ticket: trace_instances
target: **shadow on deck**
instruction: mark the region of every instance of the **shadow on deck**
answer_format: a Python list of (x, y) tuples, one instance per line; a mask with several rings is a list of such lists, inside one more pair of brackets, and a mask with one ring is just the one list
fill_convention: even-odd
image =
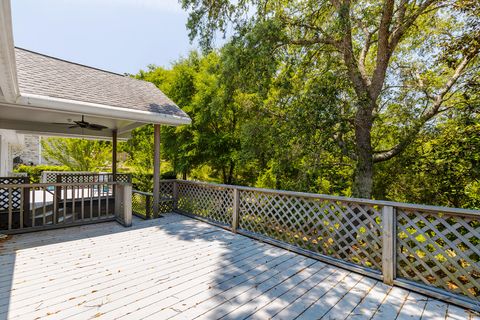
[(191, 319), (195, 318), (214, 319), (321, 319), (438, 319), (479, 319), (476, 315), (458, 307), (402, 289), (389, 287), (376, 280), (329, 265), (177, 214), (170, 214), (162, 219), (144, 221), (136, 218), (132, 228), (125, 228), (114, 222), (18, 235), (0, 244), (0, 318), (36, 319), (40, 318), (57, 319), (71, 318), (130, 319)]

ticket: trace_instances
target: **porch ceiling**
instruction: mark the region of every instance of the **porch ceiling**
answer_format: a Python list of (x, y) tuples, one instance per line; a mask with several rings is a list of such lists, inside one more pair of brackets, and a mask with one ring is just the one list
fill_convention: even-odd
[[(20, 107), (17, 105), (9, 105), (4, 103), (0, 103), (0, 129), (4, 129), (15, 130), (19, 133), (44, 135), (49, 136), (82, 137), (102, 139), (111, 139), (112, 135), (112, 130), (116, 128), (118, 135), (118, 139), (122, 140), (129, 139), (131, 130), (137, 127), (144, 125), (144, 123), (126, 120), (85, 115), (85, 121), (105, 126), (109, 129), (99, 131), (77, 128), (70, 128), (68, 124), (75, 125), (74, 121), (81, 120), (82, 114), (71, 112), (62, 112), (40, 109), (33, 107)], [(65, 123), (64, 125), (58, 123)]]

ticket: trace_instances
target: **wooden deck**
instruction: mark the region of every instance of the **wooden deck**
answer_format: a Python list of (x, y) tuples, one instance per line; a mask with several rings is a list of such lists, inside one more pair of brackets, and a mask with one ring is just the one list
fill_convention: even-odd
[(0, 244), (0, 319), (195, 319), (246, 319), (480, 319), (462, 308), (398, 288), (392, 288), (372, 279), (244, 237), (180, 215), (173, 214), (161, 219), (147, 221), (135, 220), (133, 228), (125, 228), (114, 222), (18, 235)]

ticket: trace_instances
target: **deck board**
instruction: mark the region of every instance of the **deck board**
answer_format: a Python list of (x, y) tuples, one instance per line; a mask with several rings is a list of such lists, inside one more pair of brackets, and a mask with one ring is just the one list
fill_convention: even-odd
[(438, 319), (479, 319), (474, 315), (457, 306), (445, 303), (404, 289), (389, 287), (376, 280), (335, 267), (177, 214), (170, 214), (161, 219), (145, 221), (136, 218), (132, 228), (125, 228), (113, 222), (18, 235), (0, 245), (0, 319), (246, 319)]

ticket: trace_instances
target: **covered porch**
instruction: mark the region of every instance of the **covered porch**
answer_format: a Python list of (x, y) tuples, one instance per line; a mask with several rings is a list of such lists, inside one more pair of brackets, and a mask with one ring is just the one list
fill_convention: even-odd
[[(20, 134), (112, 140), (112, 166), (110, 174), (58, 173), (52, 179), (46, 179), (41, 183), (31, 184), (26, 177), (0, 175), (0, 232), (8, 234), (103, 221), (120, 220), (130, 220), (124, 214), (131, 215), (131, 178), (117, 172), (117, 141), (128, 139), (132, 130), (146, 124), (154, 124), (154, 196), (153, 215), (158, 216), (160, 169), (160, 125), (178, 126), (191, 123), (188, 115), (151, 83), (135, 79), (129, 76), (117, 74), (15, 47), (13, 41), (9, 1), (1, 1), (0, 20), (0, 129), (13, 131)], [(0, 167), (2, 173), (7, 164), (2, 161)]]

